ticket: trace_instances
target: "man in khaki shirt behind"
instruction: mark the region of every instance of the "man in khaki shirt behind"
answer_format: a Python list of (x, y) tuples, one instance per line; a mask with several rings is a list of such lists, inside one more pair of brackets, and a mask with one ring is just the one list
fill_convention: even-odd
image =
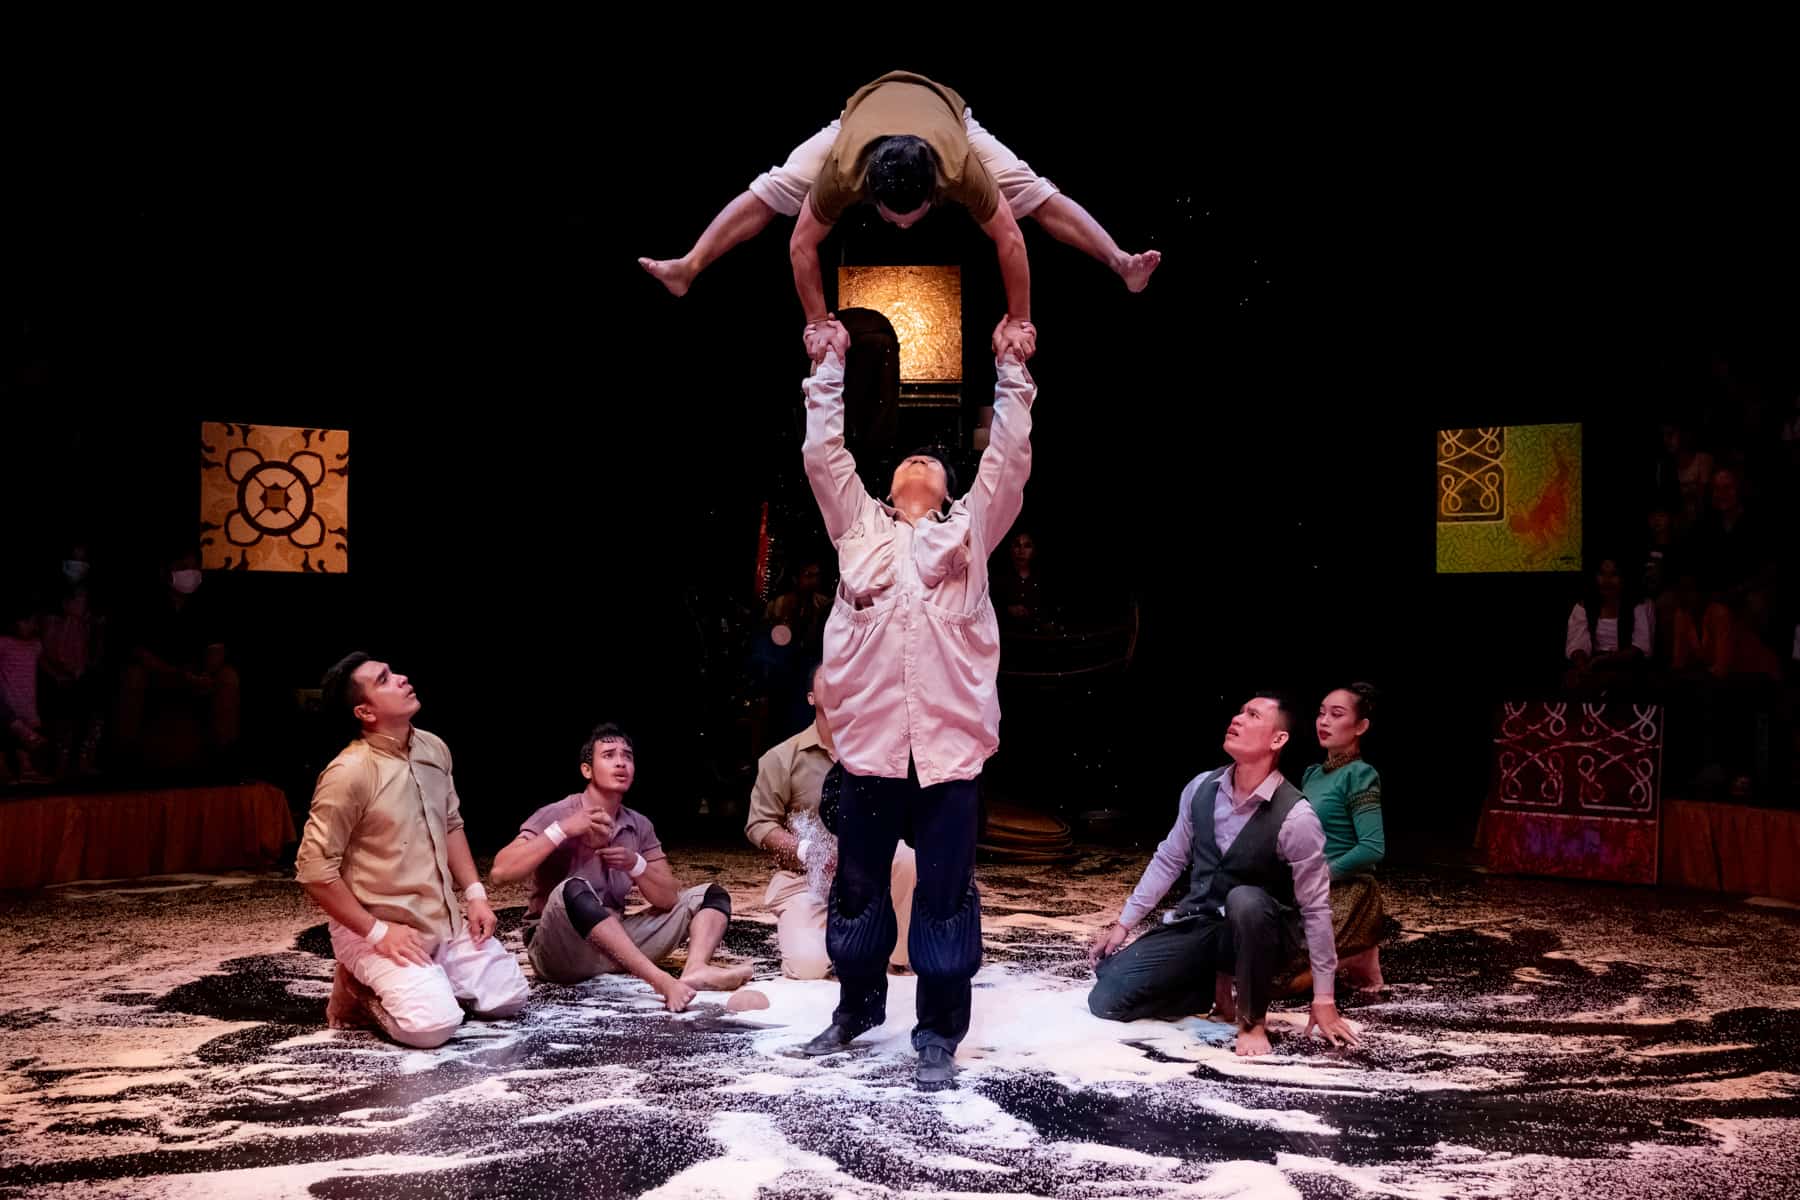
[[(494, 936), (496, 917), (486, 899), (463, 827), (449, 753), (442, 740), (410, 723), (421, 706), (409, 681), (359, 651), (336, 663), (322, 682), (327, 712), (350, 714), (361, 732), (320, 774), (297, 858), (297, 879), (326, 913), (337, 967), (327, 1018), (334, 1029), (375, 1023), (401, 1044), (427, 1049), (443, 1044), (461, 1023), (464, 1008), (482, 1018), (515, 1016), (525, 1005), (529, 988), (515, 959)], [(452, 893), (462, 889), (466, 916)]]
[[(820, 667), (815, 666), (807, 700), (815, 709), (814, 724), (766, 751), (759, 760), (745, 832), (751, 844), (768, 852), (777, 864), (763, 902), (778, 917), (777, 935), (783, 973), (795, 979), (823, 979), (831, 967), (826, 941), (826, 901), (814, 888), (810, 877), (815, 867), (826, 876), (821, 886), (829, 885), (832, 850), (794, 832), (798, 817), (818, 814), (824, 782), (835, 761), (831, 730), (817, 698)], [(891, 894), (897, 921), (897, 941), (889, 962), (890, 970), (908, 968), (908, 933), (916, 871), (914, 849), (902, 841), (893, 857)]]

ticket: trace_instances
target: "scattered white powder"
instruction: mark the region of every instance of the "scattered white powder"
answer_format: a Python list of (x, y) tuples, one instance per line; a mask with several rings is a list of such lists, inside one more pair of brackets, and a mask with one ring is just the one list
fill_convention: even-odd
[(841, 1172), (833, 1159), (794, 1147), (767, 1116), (758, 1113), (722, 1112), (714, 1115), (707, 1130), (710, 1137), (728, 1149), (727, 1155), (690, 1166), (644, 1196), (641, 1200), (756, 1200), (761, 1190), (788, 1175), (805, 1172), (809, 1184), (831, 1183), (854, 1186), (857, 1181)]

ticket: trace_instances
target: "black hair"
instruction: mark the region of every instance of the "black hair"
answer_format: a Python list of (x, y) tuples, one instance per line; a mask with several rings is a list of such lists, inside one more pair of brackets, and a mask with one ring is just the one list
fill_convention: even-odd
[(1285, 693), (1277, 690), (1266, 689), (1257, 691), (1252, 698), (1269, 699), (1275, 703), (1282, 730), (1291, 734), (1294, 727), (1294, 707)]
[(603, 722), (595, 727), (582, 746), (580, 761), (582, 765), (592, 765), (595, 748), (598, 744), (609, 741), (621, 741), (635, 754), (635, 746), (633, 740), (618, 724), (611, 722)]
[(1380, 696), (1379, 690), (1371, 683), (1360, 681), (1350, 683), (1339, 689), (1350, 693), (1353, 697), (1353, 706), (1357, 720), (1373, 720)]
[(868, 158), (866, 177), (869, 194), (880, 204), (896, 214), (910, 213), (931, 199), (936, 189), (938, 165), (935, 153), (924, 139), (909, 134), (884, 137), (875, 143)]
[(355, 679), (355, 672), (366, 663), (372, 660), (372, 656), (363, 651), (353, 651), (334, 664), (323, 676), (321, 683), (324, 710), (335, 718), (340, 716), (348, 718), (356, 730), (361, 731), (361, 722), (354, 716), (354, 709), (364, 701), (362, 686)]

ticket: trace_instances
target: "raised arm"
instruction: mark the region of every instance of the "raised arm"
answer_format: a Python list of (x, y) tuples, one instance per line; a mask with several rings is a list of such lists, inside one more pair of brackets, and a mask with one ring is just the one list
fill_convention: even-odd
[(988, 446), (982, 455), (974, 485), (966, 498), (970, 514), (985, 551), (998, 546), (1022, 508), (1024, 486), (1030, 475), (1032, 412), (1037, 386), (1022, 361), (1010, 354), (998, 360), (993, 422)]
[(844, 443), (844, 363), (835, 351), (830, 351), (805, 382), (806, 432), (803, 450), (805, 470), (822, 515), (829, 539), (835, 542), (857, 522), (868, 499), (857, 474), (855, 462)]

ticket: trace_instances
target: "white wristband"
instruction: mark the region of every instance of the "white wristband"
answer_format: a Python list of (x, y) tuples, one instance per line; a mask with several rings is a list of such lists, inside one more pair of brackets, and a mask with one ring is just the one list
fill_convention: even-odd
[(811, 845), (810, 839), (801, 839), (798, 843), (795, 851), (796, 857), (802, 865), (806, 864)]
[(550, 841), (553, 847), (559, 846), (566, 840), (567, 835), (558, 822), (553, 822), (544, 832), (545, 837)]
[(647, 863), (641, 853), (636, 856), (635, 864), (627, 873), (631, 878), (635, 879), (641, 876), (647, 869)]
[(389, 926), (378, 917), (362, 939), (372, 946), (379, 944), (389, 932)]
[(465, 901), (485, 901), (487, 897), (486, 889), (481, 883), (476, 882), (464, 889), (463, 896)]

